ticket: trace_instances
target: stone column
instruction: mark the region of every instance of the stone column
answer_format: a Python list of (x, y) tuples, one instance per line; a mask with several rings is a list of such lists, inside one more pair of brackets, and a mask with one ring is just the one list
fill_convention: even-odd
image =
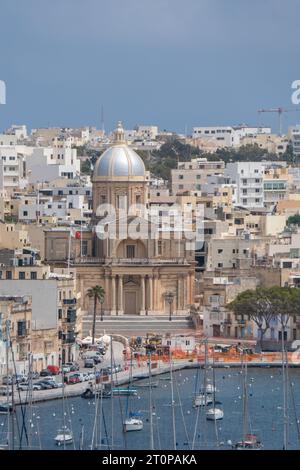
[(149, 299), (148, 310), (148, 314), (151, 314), (153, 310), (153, 280), (152, 276), (153, 275), (149, 276)]
[(111, 315), (116, 315), (116, 276), (114, 275), (112, 275), (111, 284)]
[(106, 274), (105, 277), (105, 308), (106, 314), (108, 314), (110, 309), (110, 282), (109, 275)]
[(123, 315), (124, 314), (123, 303), (123, 275), (119, 275), (119, 289), (118, 306), (118, 313), (119, 315)]
[(141, 277), (141, 304), (140, 315), (145, 315), (145, 277), (143, 274)]

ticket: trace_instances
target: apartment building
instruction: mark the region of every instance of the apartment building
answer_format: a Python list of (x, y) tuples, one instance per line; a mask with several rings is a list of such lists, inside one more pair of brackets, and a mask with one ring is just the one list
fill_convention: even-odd
[(186, 192), (190, 192), (194, 195), (201, 195), (202, 187), (207, 181), (208, 177), (214, 175), (222, 175), (224, 171), (224, 161), (209, 161), (204, 158), (196, 158), (198, 159), (193, 159), (189, 162), (178, 162), (177, 169), (172, 170), (171, 174), (172, 182), (172, 193), (175, 194)]
[(264, 205), (264, 173), (265, 165), (260, 162), (237, 162), (233, 163), (227, 163), (224, 173), (227, 183), (236, 185), (235, 205), (250, 208), (262, 208)]
[(50, 266), (42, 264), (39, 260), (37, 253), (30, 249), (16, 250), (0, 250), (0, 296), (30, 296), (32, 300), (32, 312), (31, 321), (33, 330), (56, 330), (59, 342), (59, 347), (54, 359), (57, 365), (69, 360), (74, 360), (76, 356), (76, 336), (81, 333), (81, 310), (77, 303), (80, 297), (76, 287), (76, 277), (73, 269), (69, 274), (66, 269), (61, 268), (51, 273)]
[(290, 126), (288, 129), (288, 136), (291, 143), (294, 155), (297, 157), (300, 155), (300, 125), (296, 125), (294, 126)]

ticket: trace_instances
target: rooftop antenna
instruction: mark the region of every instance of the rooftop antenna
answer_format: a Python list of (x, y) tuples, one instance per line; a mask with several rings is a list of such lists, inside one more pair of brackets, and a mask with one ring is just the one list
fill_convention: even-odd
[(105, 132), (104, 125), (104, 108), (102, 103), (101, 108), (101, 129), (103, 133), (103, 136)]

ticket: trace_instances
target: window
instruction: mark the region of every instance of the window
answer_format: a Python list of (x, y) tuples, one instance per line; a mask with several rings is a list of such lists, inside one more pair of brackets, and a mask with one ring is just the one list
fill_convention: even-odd
[(28, 216), (28, 211), (23, 211), (23, 217), (24, 217)]
[(31, 271), (30, 276), (31, 280), (36, 280), (37, 278), (37, 272), (35, 271)]
[(158, 240), (158, 246), (157, 244), (158, 250), (158, 255), (161, 255), (162, 253), (162, 240)]
[(218, 254), (219, 254), (223, 253), (223, 249), (218, 249)]
[(11, 280), (12, 278), (12, 271), (6, 271), (6, 278), (7, 280)]
[(182, 180), (184, 178), (183, 175), (179, 175), (179, 179)]
[(218, 268), (219, 268), (223, 267), (223, 263), (218, 263)]
[(18, 321), (17, 324), (17, 335), (20, 336), (26, 336), (26, 322), (24, 321)]
[(256, 198), (255, 201), (255, 203), (260, 203), (260, 199), (258, 198)]
[(135, 258), (135, 245), (128, 245), (127, 244), (126, 249), (127, 258)]
[(62, 309), (58, 309), (58, 319), (62, 319)]
[(83, 240), (81, 243), (81, 255), (83, 256), (87, 256), (88, 248), (88, 242), (87, 240)]
[(19, 278), (20, 280), (24, 280), (25, 278), (25, 272), (20, 271), (19, 274)]

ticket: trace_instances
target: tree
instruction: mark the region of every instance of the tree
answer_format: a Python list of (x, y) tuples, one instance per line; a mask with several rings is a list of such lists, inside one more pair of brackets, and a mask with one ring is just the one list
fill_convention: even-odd
[(232, 310), (235, 315), (241, 315), (242, 317), (247, 317), (255, 322), (258, 327), (260, 334), (260, 344), (262, 345), (263, 338), (266, 332), (270, 327), (271, 321), (277, 319), (281, 326), (281, 330), (282, 338), (284, 338), (285, 333), (288, 322), (291, 316), (299, 315), (300, 311), (300, 290), (295, 288), (287, 287), (274, 286), (270, 288), (257, 288), (254, 290), (248, 290), (239, 294), (231, 303), (227, 304), (226, 308)]
[(295, 215), (289, 217), (287, 221), (287, 225), (298, 225), (299, 227), (300, 223), (300, 216), (299, 214), (295, 214)]
[(233, 311), (236, 316), (247, 317), (257, 325), (259, 331), (260, 345), (262, 346), (263, 337), (270, 327), (270, 323), (273, 317), (273, 313), (270, 306), (268, 295), (268, 290), (264, 288), (258, 288), (254, 290), (247, 290), (239, 294), (233, 301), (226, 305), (226, 308)]
[(97, 301), (101, 302), (104, 300), (105, 292), (102, 286), (97, 285), (88, 289), (87, 296), (94, 299), (93, 323), (92, 330), (92, 344), (94, 344), (95, 340), (95, 333), (96, 321), (96, 317)]

